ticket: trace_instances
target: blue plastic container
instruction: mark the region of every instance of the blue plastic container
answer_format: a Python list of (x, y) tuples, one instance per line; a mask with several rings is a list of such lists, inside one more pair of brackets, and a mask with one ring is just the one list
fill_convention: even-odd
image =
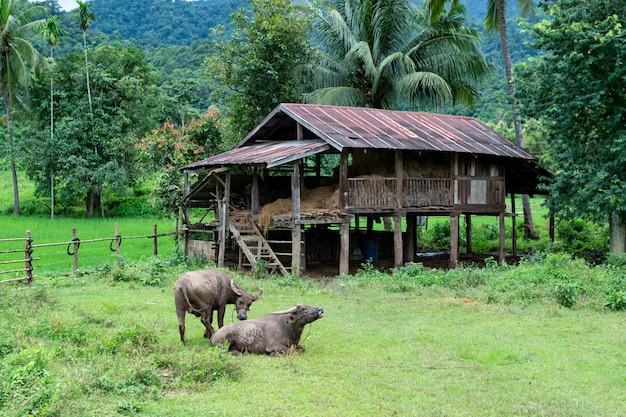
[(377, 238), (367, 238), (363, 240), (363, 246), (362, 250), (364, 257), (364, 261), (370, 260), (374, 262), (378, 261), (378, 257), (379, 241)]

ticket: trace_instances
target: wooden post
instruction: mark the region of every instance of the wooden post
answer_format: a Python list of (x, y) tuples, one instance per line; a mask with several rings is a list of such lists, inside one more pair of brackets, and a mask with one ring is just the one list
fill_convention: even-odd
[(78, 266), (78, 252), (80, 243), (77, 234), (77, 230), (75, 227), (73, 230), (72, 228), (73, 238), (73, 250), (74, 248), (73, 255), (73, 266), (74, 274), (78, 273), (77, 272)]
[(348, 198), (349, 189), (348, 191), (348, 149), (344, 148), (341, 154), (339, 172), (339, 204), (341, 209), (346, 209), (349, 201)]
[(259, 212), (259, 191), (258, 178), (259, 174), (256, 166), (253, 169), (253, 179), (251, 193), (251, 214), (256, 216)]
[(554, 216), (551, 215), (549, 218), (549, 238), (552, 243), (554, 242), (555, 238), (555, 220)]
[[(189, 174), (185, 171), (184, 178), (184, 199), (189, 197), (190, 189), (189, 178)], [(189, 224), (189, 206), (188, 204), (184, 204), (182, 210), (183, 220), (183, 224)]]
[(25, 259), (26, 284), (30, 284), (33, 278), (32, 271), (33, 270), (32, 263), (32, 241), (31, 234), (30, 230), (27, 230), (26, 233)]
[(120, 259), (119, 246), (120, 248), (119, 232), (118, 223), (114, 223), (114, 236), (115, 248), (116, 264), (119, 268), (120, 264)]
[(516, 211), (515, 200), (515, 196), (512, 192), (511, 196), (511, 200), (512, 224), (512, 252), (513, 256), (517, 256), (517, 243), (516, 220)]
[(395, 150), (395, 165), (396, 187), (396, 206), (397, 206), (394, 218), (394, 265), (398, 267), (403, 265), (403, 259), (404, 251), (402, 235), (402, 221), (403, 215), (402, 211), (403, 203), (403, 180), (404, 176), (403, 161), (403, 152), (400, 150)]
[(466, 253), (469, 253), (468, 254), (472, 253), (472, 226), (471, 217), (470, 213), (465, 215), (466, 225)]
[(301, 190), (300, 167), (300, 162), (294, 163), (291, 185), (292, 191), (292, 218), (293, 222), (292, 231), (292, 254), (291, 271), (298, 276), (300, 276), (301, 268), (301, 230), (302, 226), (299, 221), (300, 219), (300, 194)]
[(340, 254), (339, 275), (349, 275), (349, 235), (350, 225), (349, 221), (345, 221), (340, 224)]
[(158, 255), (158, 245), (157, 228), (157, 224), (154, 224), (153, 227), (153, 253), (154, 257), (157, 257)]
[(503, 211), (499, 216), (500, 238), (499, 263), (505, 260), (505, 216)]
[(400, 211), (396, 211), (394, 218), (394, 266), (399, 267), (403, 265), (403, 250), (402, 227), (402, 214)]
[(450, 218), (450, 255), (449, 266), (454, 269), (457, 266), (459, 258), (459, 213), (451, 213)]

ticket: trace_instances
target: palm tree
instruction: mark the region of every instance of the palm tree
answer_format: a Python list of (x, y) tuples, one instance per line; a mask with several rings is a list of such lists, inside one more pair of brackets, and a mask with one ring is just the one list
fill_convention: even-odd
[[(57, 16), (54, 16), (46, 21), (45, 25), (41, 29), (42, 33), (46, 39), (50, 48), (50, 64), (52, 64), (54, 58), (53, 54), (54, 48), (59, 42), (59, 38), (65, 34), (65, 32), (60, 26), (57, 20)], [(54, 76), (53, 71), (51, 71), (50, 78), (50, 144), (49, 148), (52, 153), (54, 147)], [(55, 180), (54, 163), (50, 163), (50, 175), (51, 209), (51, 219), (54, 219), (55, 194)]]
[(317, 51), (318, 62), (310, 71), (314, 91), (305, 96), (305, 101), (323, 104), (362, 106), (380, 108), (399, 108), (407, 105), (414, 108), (420, 104), (439, 105), (446, 102), (457, 104), (471, 104), (478, 96), (476, 85), (490, 73), (491, 68), (480, 51), (477, 33), (463, 25), (463, 16), (460, 9), (454, 9), (429, 24), (425, 15), (421, 15), (410, 0), (328, 0), (318, 12), (314, 23), (320, 47)]
[(0, 0), (0, 87), (5, 107), (8, 149), (10, 161), (14, 198), (14, 204), (13, 215), (19, 216), (19, 195), (12, 132), (12, 106), (17, 105), (23, 109), (28, 110), (28, 91), (33, 79), (33, 73), (44, 66), (46, 61), (26, 38), (37, 31), (40, 26), (44, 24), (44, 19), (31, 20), (38, 13), (43, 13), (46, 9), (40, 6), (31, 6), (27, 3), (23, 4), (17, 0)]
[[(515, 133), (515, 140), (518, 145), (523, 148), (524, 144), (521, 121), (521, 117), (519, 113), (515, 89), (515, 84), (512, 75), (512, 64), (509, 46), (506, 19), (508, 0), (488, 0), (487, 7), (487, 12), (485, 22), (485, 28), (487, 32), (498, 32), (500, 37), (504, 65), (510, 104), (512, 113)], [(539, 238), (533, 222), (530, 205), (530, 198), (525, 193), (522, 197), (522, 201), (524, 216), (524, 234), (525, 238), (539, 239)], [(445, 5), (451, 1), (455, 4), (461, 0), (426, 0), (425, 7), (429, 12), (435, 15), (445, 9)], [(521, 16), (534, 15), (535, 8), (533, 0), (517, 0)]]
[(91, 10), (91, 3), (87, 3), (87, 1), (77, 0), (76, 1), (78, 8), (74, 13), (80, 23), (80, 28), (83, 33), (83, 40), (85, 64), (85, 70), (87, 89), (91, 120), (93, 125), (93, 110), (89, 76), (88, 61), (86, 38), (86, 32), (92, 22), (96, 20), (96, 15)]

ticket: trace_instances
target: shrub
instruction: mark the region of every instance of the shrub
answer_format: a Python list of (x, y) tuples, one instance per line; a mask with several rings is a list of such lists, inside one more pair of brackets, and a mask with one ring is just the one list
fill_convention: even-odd
[(607, 302), (605, 305), (606, 308), (613, 310), (626, 310), (626, 275), (620, 275), (614, 279), (609, 288), (607, 292)]

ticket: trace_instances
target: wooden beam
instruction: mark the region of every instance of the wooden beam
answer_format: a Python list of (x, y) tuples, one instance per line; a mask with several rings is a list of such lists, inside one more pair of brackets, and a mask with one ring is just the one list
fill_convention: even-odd
[(341, 154), (339, 172), (339, 202), (340, 208), (344, 209), (347, 208), (348, 200), (348, 149), (344, 148)]
[(397, 212), (394, 217), (394, 266), (399, 267), (403, 265), (403, 250), (402, 227), (402, 217), (403, 217), (401, 212)]
[(513, 256), (517, 256), (517, 242), (516, 219), (516, 215), (515, 196), (512, 192), (511, 195), (511, 201), (512, 223), (512, 252)]
[(499, 216), (500, 236), (500, 241), (499, 258), (498, 256), (499, 262), (500, 262), (504, 261), (505, 257), (505, 215), (503, 211)]
[(256, 216), (259, 212), (259, 191), (258, 178), (259, 174), (256, 166), (253, 169), (253, 179), (251, 193), (251, 214)]
[(459, 232), (459, 213), (453, 212), (450, 216), (450, 254), (449, 267), (454, 268), (458, 265), (459, 255), (459, 238), (458, 240)]
[(292, 260), (291, 264), (292, 268), (291, 270), (293, 274), (300, 276), (301, 270), (301, 244), (302, 226), (299, 222), (301, 215), (301, 206), (300, 202), (301, 192), (301, 180), (300, 163), (296, 162), (293, 167), (293, 171), (291, 184), (292, 192), (292, 217), (293, 221), (292, 234)]
[(340, 250), (339, 275), (349, 275), (349, 238), (350, 222), (340, 224)]

